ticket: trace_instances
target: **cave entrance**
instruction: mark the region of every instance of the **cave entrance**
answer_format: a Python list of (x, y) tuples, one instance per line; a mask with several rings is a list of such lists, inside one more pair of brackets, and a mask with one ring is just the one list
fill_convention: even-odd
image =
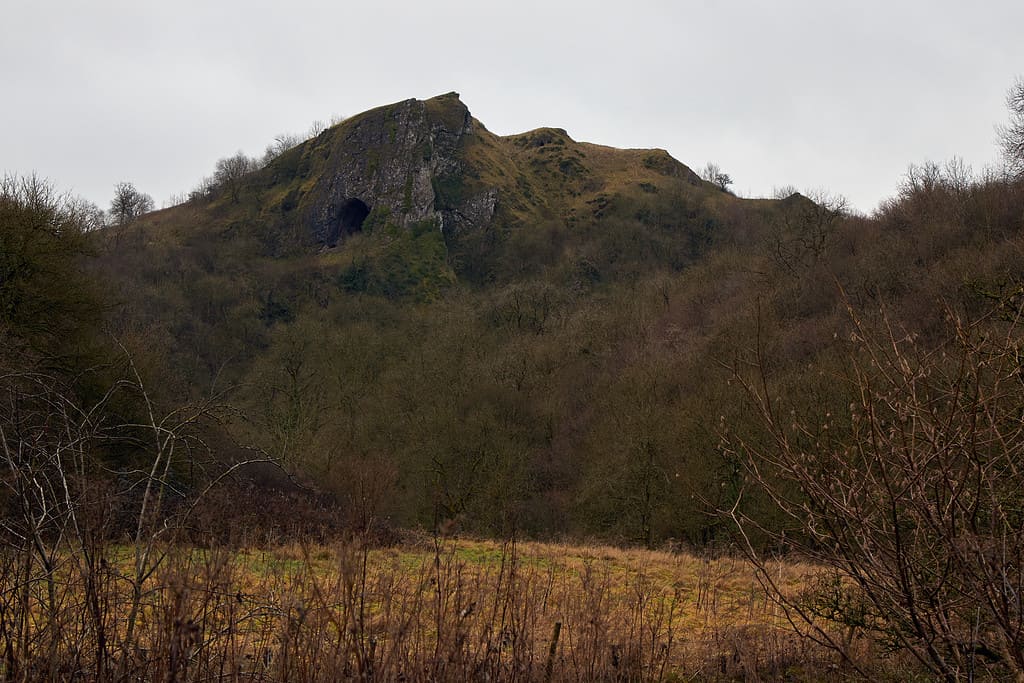
[(341, 206), (339, 213), (339, 226), (341, 235), (345, 235), (361, 231), (364, 222), (371, 209), (361, 200), (355, 198), (347, 201)]
[(332, 247), (340, 239), (357, 232), (361, 232), (364, 222), (370, 211), (370, 207), (358, 198), (353, 198), (344, 202), (339, 209), (336, 226), (333, 232)]

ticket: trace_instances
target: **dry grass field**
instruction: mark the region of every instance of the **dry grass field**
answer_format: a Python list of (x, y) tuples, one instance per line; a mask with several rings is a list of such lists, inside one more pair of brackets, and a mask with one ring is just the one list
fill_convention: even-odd
[[(837, 655), (798, 635), (780, 607), (767, 597), (748, 563), (732, 556), (700, 557), (689, 553), (591, 546), (437, 538), (409, 534), (396, 547), (372, 548), (355, 541), (325, 546), (288, 545), (269, 549), (201, 549), (172, 546), (138, 591), (139, 610), (131, 634), (126, 623), (135, 594), (132, 573), (133, 549), (111, 548), (93, 573), (77, 553), (55, 566), (52, 586), (19, 555), (4, 555), (0, 633), (4, 680), (56, 680), (323, 681), (346, 680), (417, 681), (480, 680), (502, 681), (807, 680), (845, 676)], [(809, 584), (816, 568), (787, 561), (770, 569), (795, 596)]]

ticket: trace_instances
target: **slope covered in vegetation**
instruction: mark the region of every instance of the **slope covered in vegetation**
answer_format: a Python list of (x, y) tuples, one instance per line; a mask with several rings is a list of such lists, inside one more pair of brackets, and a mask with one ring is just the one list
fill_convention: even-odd
[[(468, 130), (445, 165), (461, 173), (432, 179), (433, 202), (410, 221), (373, 208), (359, 228), (326, 246), (301, 218), (326, 166), (353, 127), (389, 126), (389, 107), (346, 121), (242, 179), (236, 193), (222, 187), (183, 205), (152, 214), (107, 239), (100, 269), (118, 288), (117, 326), (138, 343), (169, 395), (193, 397), (225, 388), (244, 416), (238, 437), (262, 448), (335, 495), (359, 524), (430, 525), (451, 518), (478, 532), (499, 533), (513, 525), (534, 534), (598, 534), (613, 539), (653, 543), (669, 537), (702, 543), (716, 536), (719, 521), (709, 512), (738, 493), (742, 473), (718, 448), (721, 425), (742, 429), (750, 418), (724, 367), (760, 341), (772, 357), (772, 370), (810, 406), (848, 403), (831, 377), (840, 370), (842, 340), (848, 336), (847, 302), (867, 313), (882, 304), (924, 336), (942, 319), (943, 305), (973, 306), (1020, 273), (1018, 187), (997, 181), (970, 184), (937, 171), (911, 183), (873, 218), (849, 216), (829, 197), (813, 202), (797, 194), (781, 200), (741, 200), (703, 181), (662, 151), (612, 149), (576, 142), (554, 128), (501, 139), (469, 119), (457, 97), (447, 96), (425, 103), (426, 118), (451, 116)], [(492, 219), (446, 231), (438, 226), (441, 210), (487, 194), (496, 198)], [(288, 196), (296, 197), (294, 211), (281, 209)]]

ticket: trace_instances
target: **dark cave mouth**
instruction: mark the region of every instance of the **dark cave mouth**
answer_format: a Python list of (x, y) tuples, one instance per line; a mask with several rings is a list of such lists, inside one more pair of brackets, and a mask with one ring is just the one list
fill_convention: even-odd
[(370, 207), (364, 202), (356, 197), (344, 202), (339, 209), (336, 225), (329, 243), (331, 247), (336, 245), (339, 239), (362, 231), (363, 225), (370, 212)]

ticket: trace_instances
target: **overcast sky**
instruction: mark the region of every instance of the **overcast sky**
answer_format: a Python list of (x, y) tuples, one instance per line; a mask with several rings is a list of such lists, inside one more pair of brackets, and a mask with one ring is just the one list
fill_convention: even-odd
[(177, 0), (173, 2), (89, 0), (0, 0), (0, 172), (36, 173), (107, 208), (116, 182), (129, 179), (161, 205), (173, 194), (188, 192), (222, 158), (239, 150), (259, 156), (277, 133), (306, 131), (313, 120), (352, 114), (393, 101), (457, 91), (476, 117), (497, 134), (511, 134), (542, 126), (564, 127), (576, 139), (621, 147), (662, 147), (695, 170), (713, 160), (734, 178), (736, 191), (745, 196), (769, 195), (774, 187), (822, 188), (845, 195), (863, 212), (893, 193), (908, 164), (960, 156), (977, 169), (997, 161), (993, 126), (1006, 119), (1004, 97), (1015, 76), (1024, 74), (1024, 1), (808, 1), (800, 0), (544, 1), (366, 0), (359, 2)]

